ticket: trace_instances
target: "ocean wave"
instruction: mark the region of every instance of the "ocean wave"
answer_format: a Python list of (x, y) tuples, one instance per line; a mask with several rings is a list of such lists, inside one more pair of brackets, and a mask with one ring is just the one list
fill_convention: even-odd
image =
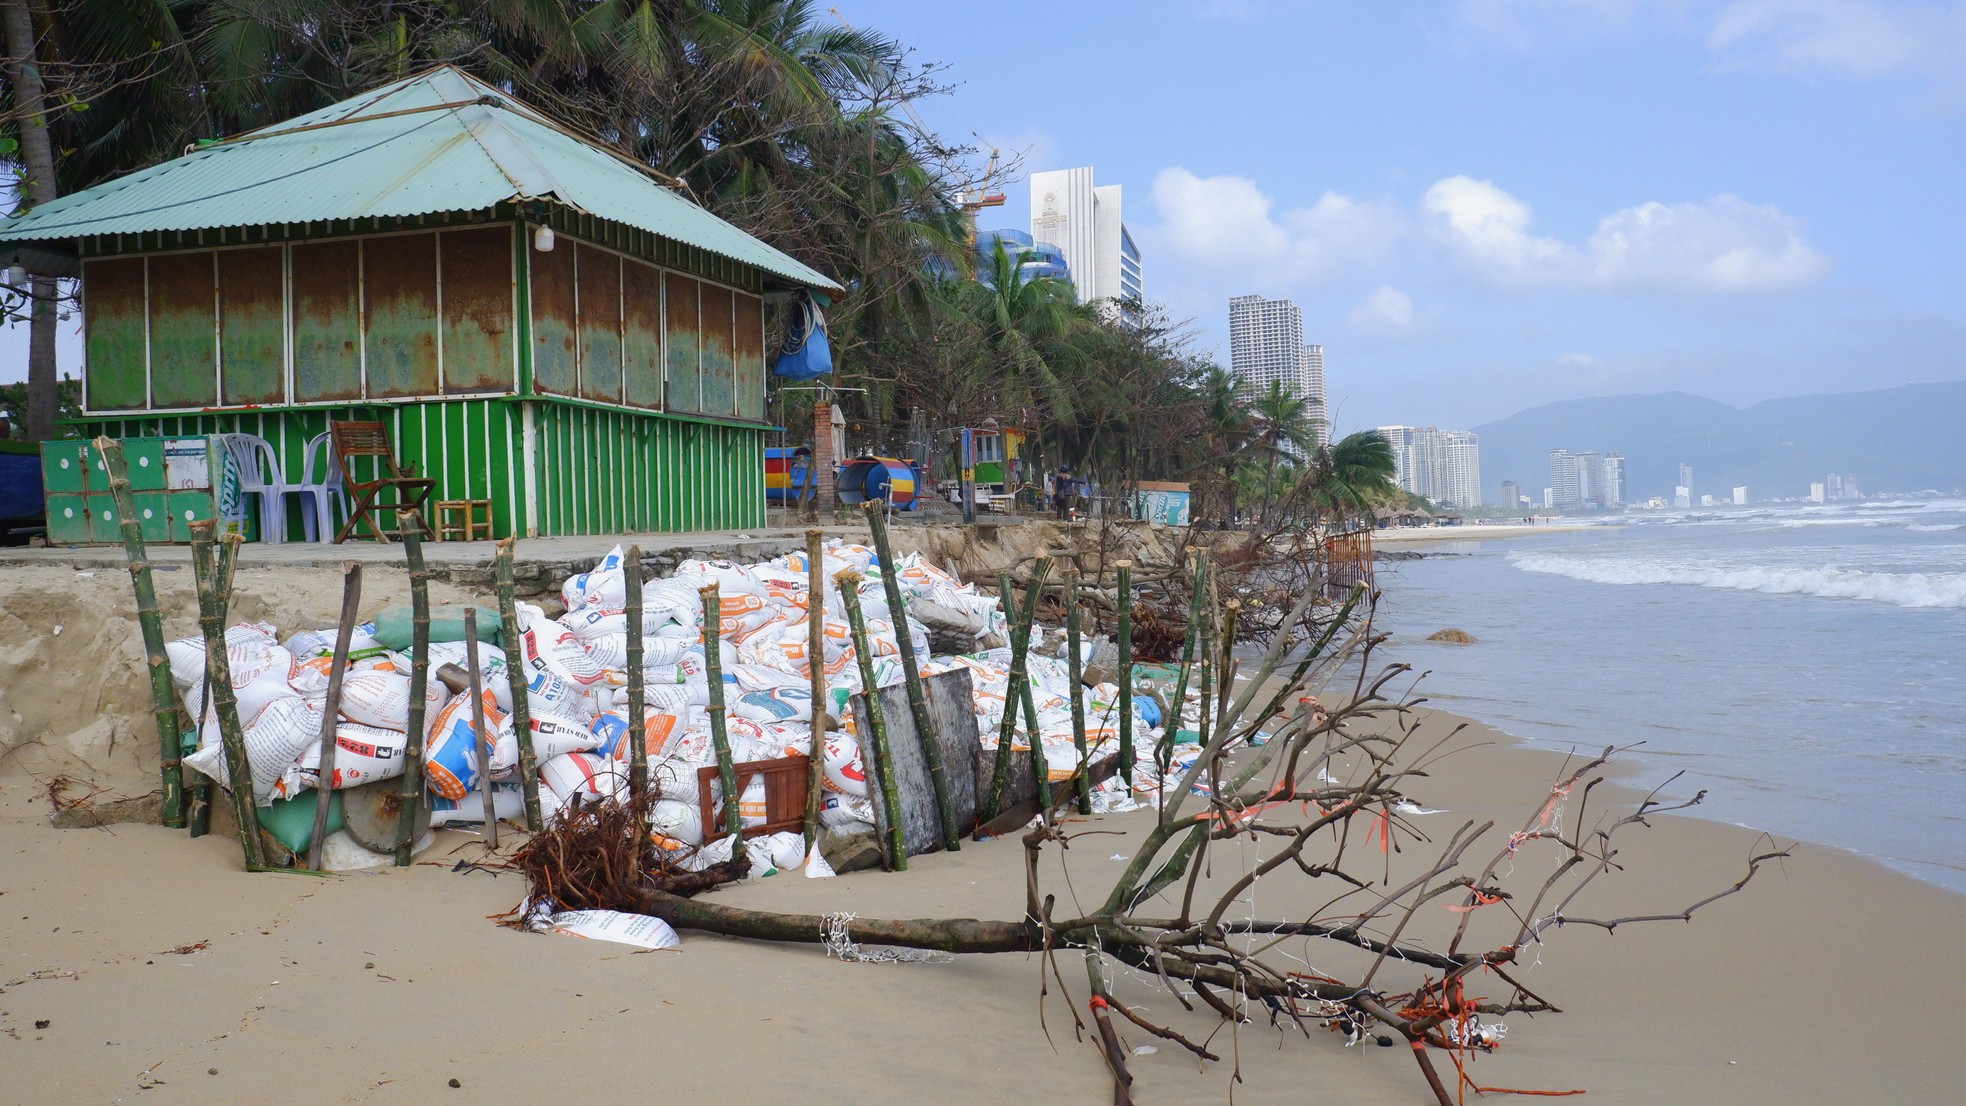
[(1907, 529), (1914, 532), (1941, 532), (1956, 531), (1966, 528), (1966, 523), (1954, 523), (1952, 524), (1915, 524), (1909, 525)]
[(1606, 584), (1673, 584), (1774, 594), (1793, 594), (1880, 602), (1908, 608), (1966, 608), (1966, 573), (1876, 573), (1845, 569), (1725, 565), (1709, 562), (1679, 562), (1583, 558), (1532, 552), (1512, 554), (1509, 560), (1523, 570)]

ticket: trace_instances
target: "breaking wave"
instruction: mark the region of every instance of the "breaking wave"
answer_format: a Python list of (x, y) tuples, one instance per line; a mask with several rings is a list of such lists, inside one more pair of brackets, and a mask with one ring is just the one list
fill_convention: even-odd
[(1966, 608), (1966, 573), (1876, 573), (1845, 569), (1759, 566), (1729, 566), (1708, 562), (1678, 562), (1596, 559), (1532, 552), (1511, 554), (1510, 561), (1523, 570), (1606, 584), (1672, 584), (1776, 594), (1795, 594), (1880, 602), (1908, 608)]
[(1966, 527), (1966, 523), (1955, 523), (1951, 524), (1910, 524), (1907, 529), (1914, 532), (1941, 532), (1956, 531)]

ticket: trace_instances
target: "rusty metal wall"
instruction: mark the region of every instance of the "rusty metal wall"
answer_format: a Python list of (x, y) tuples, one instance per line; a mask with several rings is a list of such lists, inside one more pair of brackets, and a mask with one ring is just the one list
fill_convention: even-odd
[(597, 402), (620, 403), (623, 395), (621, 273), (622, 259), (614, 253), (584, 245), (573, 247), (576, 255), (580, 378), (579, 396)]
[(86, 261), (84, 265), (85, 381), (85, 406), (94, 410), (130, 410), (148, 407), (148, 361), (145, 337), (147, 304), (145, 262), (140, 258), (117, 258)]
[(623, 264), (623, 307), (624, 401), (629, 405), (646, 408), (660, 408), (664, 399), (664, 363), (662, 353), (662, 273), (653, 267), (627, 259)]
[(370, 398), (410, 398), (439, 394), (437, 243), (435, 233), (426, 233), (363, 238), (363, 366), (366, 396)]
[(763, 421), (765, 404), (765, 358), (763, 328), (763, 306), (761, 298), (745, 293), (733, 293), (734, 319), (733, 354), (737, 417), (748, 421)]
[(730, 289), (704, 281), (700, 286), (700, 335), (703, 390), (702, 414), (728, 418), (736, 414), (733, 350), (733, 305)]
[(463, 393), (508, 392), (515, 390), (515, 314), (513, 276), (513, 227), (503, 225), (440, 232), (442, 289), (443, 392), (448, 395)]
[(570, 240), (550, 251), (529, 253), (529, 270), (532, 342), (531, 359), (533, 387), (539, 392), (567, 396), (575, 395), (577, 387), (577, 324), (575, 300), (575, 247)]
[(288, 255), (292, 310), (292, 351), (294, 371), (294, 401), (301, 403), (354, 400), (363, 397), (361, 336), (359, 322), (360, 284), (360, 243), (352, 239), (293, 244)]
[(667, 374), (666, 405), (668, 409), (681, 412), (697, 412), (702, 410), (702, 391), (699, 330), (699, 282), (682, 274), (671, 272), (664, 274), (665, 345)]
[(208, 252), (157, 255), (149, 259), (148, 336), (152, 407), (199, 407), (217, 404), (216, 274), (214, 257)]
[(218, 269), (221, 402), (230, 405), (283, 403), (286, 398), (284, 251), (279, 245), (217, 251), (216, 258)]

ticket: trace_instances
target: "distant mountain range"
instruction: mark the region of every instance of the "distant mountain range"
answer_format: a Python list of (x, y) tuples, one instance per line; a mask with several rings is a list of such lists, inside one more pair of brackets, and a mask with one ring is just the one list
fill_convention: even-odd
[(1744, 409), (1683, 393), (1619, 396), (1565, 401), (1541, 406), (1477, 427), (1484, 498), (1499, 503), (1501, 482), (1514, 479), (1536, 501), (1550, 481), (1548, 454), (1551, 449), (1622, 453), (1626, 459), (1626, 500), (1672, 495), (1681, 462), (1693, 466), (1693, 495), (1711, 494), (1724, 502), (1734, 485), (1747, 484), (1750, 499), (1802, 496), (1828, 473), (1854, 474), (1863, 492), (1966, 489), (1966, 381), (1911, 385), (1875, 391), (1769, 400)]

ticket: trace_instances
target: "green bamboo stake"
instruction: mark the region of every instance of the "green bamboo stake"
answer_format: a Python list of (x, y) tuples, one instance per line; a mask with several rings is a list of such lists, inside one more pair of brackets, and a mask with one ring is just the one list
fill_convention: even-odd
[(1071, 693), (1071, 708), (1074, 742), (1078, 765), (1076, 781), (1077, 805), (1080, 814), (1091, 814), (1090, 769), (1084, 708), (1083, 670), (1081, 648), (1081, 614), (1078, 601), (1077, 574), (1074, 570), (1066, 579), (1068, 668)]
[(1000, 603), (1010, 618), (1012, 658), (989, 795), (981, 821), (988, 823), (1001, 812), (1003, 795), (1009, 779), (1017, 714), (1021, 704), (1022, 687), (1026, 679), (1025, 659), (1038, 599), (1051, 565), (1049, 556), (1042, 556), (1036, 561), (1021, 610), (1013, 611), (1011, 583), (1007, 572), (999, 573)]
[(178, 707), (173, 687), (155, 586), (127, 473), (127, 466), (120, 443), (105, 436), (96, 439), (92, 445), (103, 460), (116, 506), (120, 531), (137, 602), (137, 611), (150, 679), (153, 717), (159, 738), (163, 825), (172, 829), (186, 826), (181, 731), (177, 726)]
[(1214, 708), (1216, 732), (1220, 732), (1227, 723), (1227, 713), (1234, 675), (1234, 661), (1233, 652), (1241, 602), (1236, 598), (1231, 598), (1222, 604), (1223, 613), (1218, 632), (1218, 647), (1219, 651), (1217, 672), (1221, 675)]
[(463, 622), (467, 666), (469, 702), (472, 710), (473, 730), (477, 740), (476, 752), (479, 760), (479, 784), (488, 844), (494, 852), (500, 845), (490, 762), (497, 739), (488, 726), (482, 694), (479, 643), (476, 619), (477, 608), (475, 604), (464, 607)]
[[(187, 829), (192, 838), (202, 837), (209, 829), (214, 781), (200, 772), (187, 790), (190, 797), (187, 813)], [(221, 542), (217, 551), (217, 562), (214, 572), (214, 588), (218, 594), (229, 597), (232, 590), (241, 542), (236, 540)], [(194, 722), (189, 728), (201, 730), (201, 726)], [(209, 701), (203, 709), (211, 709)]]
[(206, 695), (217, 717), (245, 865), (249, 871), (264, 867), (253, 793), (251, 769), (245, 748), (229, 667), (224, 630), (228, 595), (217, 588), (222, 581), (214, 560), (216, 520), (206, 519), (192, 522), (194, 576), (198, 590), (201, 629), (206, 645)]
[(429, 625), (428, 572), (423, 554), (421, 522), (414, 511), (405, 511), (400, 528), (410, 582), (412, 614), (411, 666), (404, 771), (398, 794), (399, 808), (395, 866), (410, 866), (415, 846), (419, 804), (424, 801), (424, 750), (427, 694), (429, 675)]
[(1132, 619), (1133, 597), (1131, 587), (1131, 560), (1116, 560), (1118, 609), (1117, 620), (1119, 687), (1119, 770), (1130, 791), (1133, 781), (1134, 769), (1133, 718), (1132, 702), (1133, 696)]
[(1026, 728), (1029, 735), (1030, 756), (1037, 806), (1040, 816), (1048, 818), (1053, 802), (1047, 759), (1043, 749), (1042, 738), (1031, 683), (1027, 678), (1020, 687), (1020, 697), (1025, 717)]
[(1172, 750), (1180, 724), (1191, 667), (1195, 659), (1205, 591), (1203, 577), (1205, 570), (1204, 554), (1196, 553), (1191, 589), (1191, 601), (1176, 685), (1165, 722), (1162, 739), (1157, 750), (1157, 764), (1163, 779), (1171, 763)]
[(305, 866), (311, 870), (320, 871), (338, 750), (338, 726), (342, 689), (348, 663), (349, 644), (359, 613), (361, 589), (361, 567), (358, 561), (344, 562), (344, 593), (336, 641), (332, 653), (319, 742), (315, 809)]
[(536, 758), (532, 740), (528, 686), (523, 659), (523, 646), (517, 620), (514, 574), (515, 538), (509, 537), (496, 542), (494, 563), (497, 595), (508, 684), (512, 706), (510, 717), (517, 743), (521, 784), (528, 832), (538, 833), (544, 829), (540, 805)]
[(904, 680), (917, 735), (930, 776), (933, 793), (942, 824), (945, 847), (951, 851), (959, 851), (961, 835), (951, 798), (946, 769), (930, 716), (923, 683), (913, 649), (912, 634), (904, 608), (889, 537), (887, 521), (880, 500), (865, 505), (876, 550), (883, 568), (882, 576), (904, 670)]
[(714, 582), (699, 589), (703, 613), (703, 633), (709, 697), (708, 711), (721, 784), (726, 828), (734, 837), (732, 860), (743, 859), (746, 853), (735, 771), (729, 744), (721, 660), (721, 603), (719, 586)]
[(824, 642), (824, 617), (823, 530), (806, 529), (808, 572), (808, 660), (810, 687), (810, 728), (809, 765), (803, 834), (809, 851), (817, 841), (819, 808), (822, 800), (823, 751), (826, 729), (825, 697), (826, 685)]
[(625, 614), (627, 625), (627, 664), (628, 726), (625, 738), (629, 743), (629, 785), (631, 801), (637, 808), (648, 790), (649, 782), (644, 714), (646, 701), (645, 676), (643, 669), (643, 581), (641, 575), (641, 552), (638, 544), (629, 548), (624, 566)]
[(851, 630), (867, 711), (863, 728), (861, 747), (863, 758), (871, 759), (881, 781), (881, 802), (887, 825), (886, 851), (891, 871), (906, 871), (907, 858), (901, 824), (897, 785), (887, 738), (884, 716), (879, 700), (871, 648), (857, 590), (862, 576), (850, 569), (834, 579), (840, 590)]

